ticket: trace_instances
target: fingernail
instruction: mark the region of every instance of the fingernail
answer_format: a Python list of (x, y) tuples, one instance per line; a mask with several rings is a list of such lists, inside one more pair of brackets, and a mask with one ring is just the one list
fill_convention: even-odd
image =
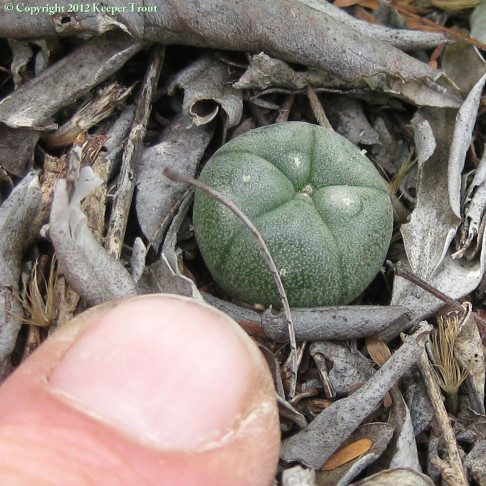
[(230, 434), (238, 420), (245, 416), (247, 404), (251, 402), (254, 384), (260, 380), (261, 367), (255, 365), (257, 349), (237, 325), (228, 325), (229, 318), (218, 311), (189, 299), (176, 296), (153, 295), (127, 300), (107, 312), (72, 345), (53, 372), (49, 380), (51, 388), (64, 399), (95, 419), (107, 423), (163, 450), (192, 450), (204, 448)]

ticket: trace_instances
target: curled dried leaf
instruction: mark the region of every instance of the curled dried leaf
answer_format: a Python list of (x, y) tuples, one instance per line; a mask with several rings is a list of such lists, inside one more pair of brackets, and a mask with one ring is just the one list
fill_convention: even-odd
[(79, 172), (78, 177), (70, 184), (73, 188), (72, 197), (69, 196), (68, 180), (62, 179), (58, 182), (54, 195), (50, 219), (50, 235), (53, 242), (62, 272), (73, 289), (91, 305), (99, 304), (103, 302), (136, 294), (135, 283), (124, 266), (117, 260), (110, 256), (106, 250), (100, 245), (89, 228), (86, 216), (81, 209), (81, 201), (102, 182), (94, 173), (90, 166), (84, 166)]

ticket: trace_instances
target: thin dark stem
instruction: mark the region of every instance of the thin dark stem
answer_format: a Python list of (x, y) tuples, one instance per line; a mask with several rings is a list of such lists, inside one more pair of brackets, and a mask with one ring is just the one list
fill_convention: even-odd
[(233, 202), (215, 190), (203, 183), (191, 177), (177, 173), (169, 168), (164, 169), (164, 175), (173, 181), (186, 183), (195, 187), (205, 192), (232, 211), (245, 225), (256, 239), (262, 251), (267, 264), (276, 283), (284, 311), (289, 332), (291, 361), (291, 375), (289, 395), (289, 399), (292, 399), (295, 394), (296, 387), (298, 362), (297, 357), (297, 349), (294, 325), (291, 317), (290, 308), (284, 287), (277, 268), (266, 244), (260, 233), (244, 212), (239, 209)]
[[(151, 247), (154, 246), (155, 241), (159, 234), (168, 222), (174, 215), (181, 205), (185, 198), (189, 195), (192, 190), (188, 188), (178, 200), (174, 204), (165, 216), (162, 221), (158, 226), (154, 233), (148, 242), (147, 247), (147, 253)], [(157, 248), (155, 250), (157, 253)]]
[(424, 280), (416, 275), (405, 267), (401, 262), (394, 264), (391, 261), (387, 260), (386, 263), (394, 272), (398, 276), (406, 279), (428, 292), (432, 295), (436, 297), (448, 305), (460, 311), (465, 311), (461, 303), (454, 299), (453, 299), (434, 287)]

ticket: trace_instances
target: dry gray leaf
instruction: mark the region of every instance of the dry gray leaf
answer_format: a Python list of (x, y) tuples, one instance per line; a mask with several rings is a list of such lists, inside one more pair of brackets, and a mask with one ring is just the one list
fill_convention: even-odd
[(157, 233), (154, 242), (155, 246), (159, 247), (163, 234), (163, 229), (159, 227), (186, 189), (184, 184), (169, 181), (163, 174), (164, 169), (168, 167), (182, 174), (194, 176), (199, 162), (212, 137), (213, 131), (213, 126), (195, 126), (185, 115), (179, 114), (161, 136), (161, 141), (143, 152), (137, 171), (136, 211), (140, 226), (145, 236), (151, 241)]
[[(293, 422), (299, 431), (303, 429), (307, 426), (307, 421), (303, 414), (296, 410), (288, 401), (283, 399), (277, 394), (277, 402), (279, 406), (280, 416), (284, 419), (287, 419)], [(285, 420), (281, 421), (281, 428), (285, 429)]]
[(75, 182), (75, 190), (70, 201), (66, 181), (62, 179), (57, 184), (52, 205), (50, 221), (50, 235), (55, 248), (60, 268), (69, 283), (78, 294), (85, 299), (89, 305), (96, 305), (111, 300), (136, 294), (135, 284), (127, 271), (120, 262), (113, 258), (97, 241), (89, 229), (86, 217), (80, 208), (81, 201), (102, 181), (95, 176), (89, 165), (81, 169), (79, 177)]
[(414, 125), (415, 129), (414, 134), (414, 138), (417, 154), (418, 163), (420, 167), (428, 160), (431, 158), (437, 146), (436, 140), (432, 129), (429, 122), (426, 119), (422, 120), (418, 117)]
[(250, 64), (247, 70), (233, 86), (240, 89), (260, 89), (275, 88), (297, 90), (303, 89), (309, 84), (317, 89), (321, 88), (326, 89), (341, 90), (345, 93), (352, 89), (356, 92), (382, 92), (399, 97), (409, 102), (422, 106), (432, 106), (444, 108), (451, 107), (459, 108), (462, 98), (456, 94), (454, 89), (439, 88), (435, 85), (431, 86), (418, 82), (405, 82), (399, 79), (388, 79), (385, 75), (379, 74), (369, 78), (359, 78), (351, 81), (329, 72), (310, 68), (305, 71), (295, 71), (285, 62), (280, 59), (274, 59), (263, 53), (250, 57)]
[(478, 441), (473, 448), (466, 457), (464, 461), (464, 465), (468, 472), (468, 475), (476, 481), (478, 485), (482, 486), (486, 486), (486, 440), (483, 439)]
[(184, 284), (184, 286), (189, 293), (182, 294), (193, 298), (202, 301), (203, 299), (194, 282), (189, 278), (183, 275), (179, 266), (179, 256), (180, 252), (177, 247), (177, 236), (182, 225), (193, 202), (193, 192), (185, 198), (171, 224), (163, 243), (161, 259), (166, 262), (167, 266), (173, 273), (174, 279)]
[(420, 374), (417, 368), (413, 368), (410, 372), (405, 375), (402, 380), (402, 387), (407, 406), (409, 410), (414, 430), (414, 435), (416, 436), (428, 428), (434, 415), (434, 411), (433, 409), (426, 391), (424, 382), (421, 378)]
[(105, 37), (91, 40), (40, 74), (0, 101), (0, 129), (2, 141), (0, 145), (0, 164), (7, 170), (16, 175), (24, 174), (32, 160), (34, 148), (42, 132), (56, 127), (51, 122), (51, 117), (61, 108), (71, 104), (116, 71), (131, 57), (143, 48), (145, 44), (123, 36), (110, 34)]
[[(413, 272), (452, 298), (457, 299), (463, 297), (476, 289), (480, 282), (486, 266), (485, 258), (482, 254), (480, 261), (464, 263), (453, 259), (449, 247), (456, 234), (460, 222), (461, 176), (466, 152), (470, 145), (472, 128), (476, 119), (480, 93), (486, 81), (485, 74), (473, 89), (454, 123), (450, 113), (421, 109), (415, 119), (417, 140), (418, 157), (421, 163), (419, 170), (419, 183), (416, 207), (412, 214), (410, 222), (401, 228), (408, 260)], [(442, 305), (437, 299), (409, 282), (397, 277), (394, 284), (392, 303), (404, 305), (417, 312), (436, 310)], [(436, 148), (432, 155), (427, 159), (433, 147), (429, 128), (424, 120), (429, 124), (436, 140)], [(449, 163), (447, 173), (444, 162), (448, 159)], [(424, 143), (424, 135), (429, 139)], [(447, 149), (451, 143), (450, 154)]]
[(13, 78), (15, 89), (18, 89), (21, 84), (23, 84), (24, 80), (22, 75), (22, 71), (26, 68), (33, 55), (33, 51), (28, 41), (21, 40), (9, 39), (8, 41), (10, 49), (12, 50), (12, 55), (13, 59), (10, 68)]
[[(224, 8), (215, 0), (188, 2), (154, 0), (153, 5), (157, 10), (154, 14), (128, 11), (118, 13), (112, 17), (105, 14), (94, 15), (90, 13), (58, 14), (51, 16), (45, 11), (31, 19), (22, 12), (15, 10), (11, 13), (0, 17), (0, 30), (8, 38), (37, 37), (48, 37), (58, 34), (100, 33), (115, 27), (122, 28), (135, 39), (160, 42), (166, 44), (179, 44), (249, 52), (267, 52), (272, 56), (329, 72), (348, 81), (383, 75), (392, 79), (401, 79), (407, 82), (422, 80), (435, 81), (442, 77), (442, 73), (386, 43), (364, 35), (326, 14), (299, 2), (267, 0), (250, 0), (225, 4)], [(119, 0), (107, 0), (105, 6), (122, 6)], [(60, 0), (57, 4), (67, 6), (67, 0)]]
[(485, 361), (482, 341), (480, 336), (471, 305), (468, 303), (463, 305), (466, 310), (466, 314), (459, 324), (454, 345), (455, 356), (463, 368), (470, 371), (466, 380), (471, 408), (478, 414), (486, 414), (485, 410), (484, 401), (485, 395), (484, 391), (486, 374), (484, 365)]
[(342, 9), (325, 0), (297, 0), (302, 3), (322, 12), (336, 19), (345, 23), (357, 31), (367, 36), (387, 42), (402, 50), (415, 50), (430, 49), (440, 44), (448, 41), (446, 37), (439, 33), (414, 30), (392, 28), (377, 24), (373, 24), (366, 21), (355, 18)]
[(41, 128), (50, 123), (49, 119), (61, 108), (71, 104), (109, 76), (120, 69), (123, 64), (147, 44), (140, 42), (135, 42), (126, 36), (116, 35), (112, 33), (101, 38), (93, 39), (53, 65), (39, 76), (33, 79), (0, 101), (0, 121), (13, 128)]
[[(259, 348), (265, 359), (272, 375), (276, 392), (283, 402), (284, 400), (288, 408), (293, 408), (293, 406), (286, 400), (282, 377), (282, 373), (279, 361), (278, 360), (274, 353), (264, 346), (259, 343)], [(304, 427), (308, 424), (302, 414), (302, 417), (304, 423)], [(294, 411), (300, 415), (301, 415), (298, 411)]]
[(369, 145), (378, 144), (380, 141), (378, 134), (369, 123), (365, 115), (362, 104), (360, 101), (348, 96), (329, 94), (322, 98), (323, 104), (327, 115), (334, 129), (349, 140), (356, 145), (358, 144)]
[(464, 98), (468, 95), (478, 81), (486, 72), (486, 63), (477, 47), (464, 42), (455, 42), (447, 44), (441, 57), (441, 68), (459, 89)]
[(325, 85), (329, 85), (329, 80), (326, 73), (314, 70), (309, 70), (302, 72), (295, 71), (286, 62), (279, 59), (273, 58), (262, 52), (250, 57), (249, 61), (249, 65), (245, 72), (233, 86), (238, 89), (242, 90), (247, 89), (264, 90), (268, 88), (278, 87), (284, 89), (289, 89), (293, 90), (304, 89), (309, 83), (313, 86)]
[(384, 24), (393, 28), (400, 29), (407, 29), (407, 24), (404, 19), (393, 4), (390, 3), (380, 2), (378, 9), (374, 13), (377, 19)]
[(337, 401), (322, 411), (305, 429), (286, 439), (282, 442), (281, 458), (288, 462), (299, 461), (306, 465), (319, 469), (336, 450), (339, 446), (379, 404), (385, 394), (397, 381), (420, 357), (423, 351), (423, 343), (424, 333), (430, 332), (431, 326), (423, 321), (415, 333), (409, 337), (405, 342), (374, 375), (371, 379), (350, 396)]
[(453, 256), (455, 259), (464, 256), (469, 260), (475, 257), (481, 249), (480, 243), (483, 236), (485, 222), (483, 218), (486, 208), (486, 144), (483, 150), (483, 155), (475, 172), (474, 177), (471, 183), (468, 187), (462, 204), (464, 216), (461, 228), (459, 247), (457, 252)]
[(37, 46), (38, 50), (35, 56), (34, 72), (36, 76), (40, 74), (48, 68), (51, 61), (51, 51), (57, 47), (58, 45), (57, 39), (39, 39), (31, 41), (33, 45)]
[[(450, 297), (454, 298), (465, 289), (457, 277), (465, 272), (460, 268), (455, 266), (447, 252), (449, 246), (457, 230), (460, 220), (452, 211), (449, 204), (447, 170), (446, 165), (449, 144), (452, 134), (454, 123), (453, 113), (421, 108), (413, 120), (417, 128), (415, 132), (418, 157), (420, 164), (417, 203), (409, 222), (401, 227), (401, 231), (409, 263), (413, 272), (446, 293), (450, 291), (451, 285), (454, 290)], [(399, 277), (394, 280), (392, 303), (404, 305), (416, 312), (433, 309), (428, 307), (439, 305), (437, 300), (421, 289)], [(441, 275), (437, 271), (442, 264)], [(453, 277), (453, 282), (447, 279)]]
[(474, 176), (472, 181), (467, 190), (464, 200), (464, 206), (467, 207), (467, 206), (473, 198), (473, 194), (476, 189), (483, 185), (486, 180), (486, 143), (483, 147), (483, 154), (477, 168), (474, 172)]
[(448, 168), (448, 189), (449, 201), (453, 212), (459, 218), (461, 218), (461, 211), (460, 204), (462, 199), (461, 184), (462, 179), (461, 175), (463, 170), (466, 156), (472, 141), (473, 131), (477, 116), (483, 88), (486, 82), (486, 73), (479, 80), (470, 92), (459, 110), (457, 114), (449, 155)]
[(331, 341), (316, 341), (311, 344), (310, 349), (310, 353), (313, 357), (317, 354), (322, 355), (331, 365), (331, 369), (328, 373), (329, 380), (336, 394), (341, 395), (348, 394), (352, 390), (366, 381), (372, 376), (375, 371), (374, 367), (362, 355), (352, 352), (348, 347), (341, 343), (334, 343)]
[(413, 470), (402, 468), (397, 469), (391, 469), (377, 473), (369, 477), (354, 483), (353, 486), (398, 486), (396, 485), (405, 486), (434, 486), (434, 482), (424, 474), (419, 473)]
[[(427, 280), (429, 284), (438, 289), (451, 298), (456, 299), (460, 299), (474, 291), (478, 286), (486, 270), (486, 258), (483, 254), (479, 261), (467, 262), (453, 259), (450, 249), (446, 254), (442, 262), (435, 272), (434, 275)], [(394, 279), (392, 303), (404, 305), (416, 313), (420, 314), (426, 312), (435, 312), (445, 305), (443, 302), (419, 287), (400, 277)], [(484, 237), (481, 245), (484, 245)]]
[(419, 460), (416, 441), (412, 422), (409, 410), (399, 389), (395, 387), (391, 392), (393, 401), (390, 416), (388, 422), (395, 428), (394, 448), (389, 466), (390, 469), (407, 467), (418, 472), (422, 472)]
[(160, 259), (146, 268), (142, 277), (137, 283), (138, 294), (157, 293), (168, 293), (187, 296), (193, 296), (194, 292), (194, 283), (175, 269), (166, 256), (162, 255)]
[(129, 105), (117, 116), (115, 122), (107, 132), (106, 134), (108, 137), (104, 145), (106, 152), (105, 158), (108, 164), (108, 174), (110, 179), (113, 177), (120, 164), (125, 143), (134, 119), (135, 111), (135, 105)]
[(440, 108), (459, 108), (462, 99), (455, 89), (447, 89), (440, 85), (434, 85), (430, 86), (418, 81), (413, 81), (405, 82), (400, 79), (396, 80), (389, 80), (386, 84), (382, 82), (377, 85), (376, 89), (381, 89), (386, 93), (418, 106), (426, 106)]
[[(406, 252), (412, 271), (426, 280), (430, 278), (440, 264), (457, 230), (460, 220), (450, 209), (448, 201), (448, 181), (446, 169), (446, 164), (450, 135), (453, 129), (453, 121), (452, 114), (423, 109), (419, 111), (412, 121), (416, 125), (417, 147), (419, 163), (419, 184), (417, 196), (417, 204), (413, 212), (409, 223), (401, 227)], [(434, 145), (432, 134), (435, 139), (435, 151), (431, 152)]]
[(470, 19), (470, 23), (471, 29), (470, 34), (471, 38), (475, 39), (481, 42), (486, 42), (486, 5), (483, 1), (477, 6), (475, 7), (471, 15)]
[(21, 319), (23, 312), (19, 299), (20, 266), (23, 253), (40, 229), (43, 217), (43, 212), (41, 208), (41, 191), (37, 172), (32, 171), (26, 175), (0, 207), (0, 378), (5, 377), (10, 365), (9, 358), (14, 348), (21, 325)]
[(31, 167), (34, 155), (34, 149), (42, 133), (41, 131), (14, 129), (0, 123), (0, 154), (0, 166), (11, 174), (18, 176), (25, 174), (26, 170)]
[(173, 94), (177, 88), (185, 90), (182, 108), (183, 113), (192, 120), (195, 125), (202, 125), (211, 122), (222, 109), (223, 120), (225, 128), (232, 127), (238, 124), (241, 118), (243, 109), (243, 97), (241, 91), (231, 86), (230, 79), (229, 66), (208, 55), (199, 59), (177, 74), (175, 78), (168, 87), (168, 93)]
[(194, 298), (198, 300), (203, 300), (202, 296), (193, 281), (181, 273), (179, 266), (179, 252), (177, 246), (177, 235), (183, 222), (189, 208), (193, 200), (192, 194), (184, 199), (170, 226), (164, 241), (160, 260), (146, 267), (144, 274), (139, 282), (139, 293), (152, 293), (157, 292), (178, 294)]

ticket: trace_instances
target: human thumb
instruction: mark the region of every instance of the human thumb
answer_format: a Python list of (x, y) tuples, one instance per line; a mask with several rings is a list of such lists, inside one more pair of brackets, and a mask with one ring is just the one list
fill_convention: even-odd
[(263, 486), (272, 484), (277, 467), (280, 439), (275, 393), (268, 369), (259, 350), (237, 324), (224, 314), (209, 306), (184, 297), (161, 294), (131, 298), (102, 305), (80, 315), (49, 338), (0, 386), (0, 482), (9, 486), (96, 485), (160, 485)]

